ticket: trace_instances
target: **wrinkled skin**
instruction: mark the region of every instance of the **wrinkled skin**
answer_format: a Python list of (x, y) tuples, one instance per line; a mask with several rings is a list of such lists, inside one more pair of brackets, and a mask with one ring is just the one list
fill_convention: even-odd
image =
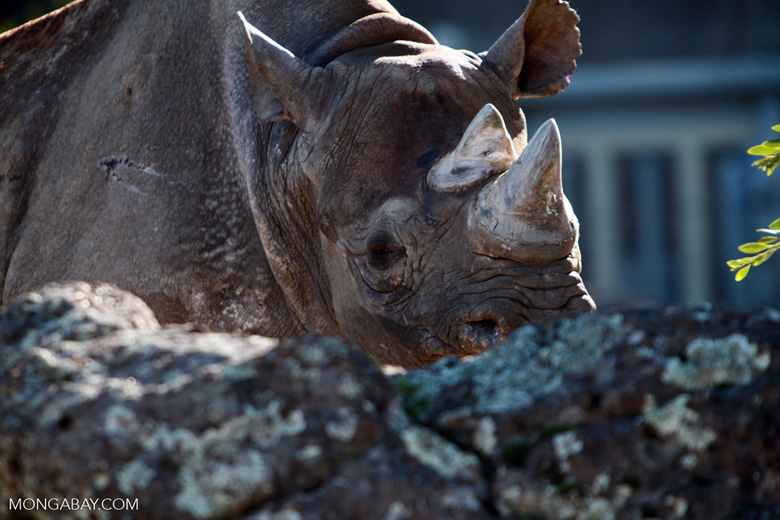
[[(143, 297), (163, 322), (195, 321), (214, 329), (285, 337), (310, 331), (344, 336), (382, 362), (416, 367), (447, 355), (467, 355), (484, 351), (518, 325), (584, 312), (595, 308), (579, 277), (578, 225), (560, 189), (559, 145), (528, 145), (540, 159), (529, 159), (524, 118), (514, 99), (555, 94), (565, 88), (579, 52), (576, 15), (555, 0), (534, 0), (524, 16), (484, 55), (441, 47), (424, 29), (397, 15), (387, 3), (370, 0), (319, 0), (307, 8), (272, 2), (172, 2), (164, 7), (139, 1), (86, 0), (32, 26), (0, 38), (1, 80), (11, 86), (0, 98), (0, 167), (0, 222), (2, 303), (45, 282), (75, 279), (112, 282)], [(518, 187), (536, 164), (553, 172), (521, 189), (491, 188), (502, 179)], [(268, 36), (234, 18), (238, 9)], [(468, 132), (480, 120), (489, 130)], [(497, 199), (505, 208), (484, 207)]]

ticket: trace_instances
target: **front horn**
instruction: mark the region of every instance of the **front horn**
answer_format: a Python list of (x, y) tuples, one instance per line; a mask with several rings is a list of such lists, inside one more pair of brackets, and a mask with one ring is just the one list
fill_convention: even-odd
[(491, 256), (508, 258), (525, 263), (545, 265), (569, 255), (576, 246), (579, 226), (570, 204), (563, 194), (561, 172), (561, 144), (559, 130), (554, 120), (550, 119), (541, 126), (522, 153), (507, 171), (485, 186), (479, 193), (468, 220), (470, 235), (477, 252)]

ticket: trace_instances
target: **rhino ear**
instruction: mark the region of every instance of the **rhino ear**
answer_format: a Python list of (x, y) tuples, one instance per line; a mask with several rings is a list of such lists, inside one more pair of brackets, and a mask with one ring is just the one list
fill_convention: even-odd
[(253, 107), (261, 123), (287, 119), (306, 132), (314, 132), (319, 123), (315, 106), (322, 89), (321, 81), (322, 69), (313, 67), (297, 57), (291, 52), (251, 25), (239, 10), (237, 14), (245, 29), (245, 41), (251, 81), (253, 89)]
[(580, 18), (565, 0), (531, 0), (523, 15), (483, 54), (483, 61), (509, 85), (515, 97), (529, 98), (556, 95), (568, 86), (569, 78), (576, 69), (575, 59), (581, 55), (580, 34), (576, 25)]

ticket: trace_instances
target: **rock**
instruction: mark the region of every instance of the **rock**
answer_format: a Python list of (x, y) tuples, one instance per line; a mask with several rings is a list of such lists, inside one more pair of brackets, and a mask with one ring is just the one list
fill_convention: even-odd
[[(160, 326), (143, 301), (113, 286), (78, 283), (46, 287), (7, 306), (0, 316), (0, 518), (210, 518), (254, 520), (339, 519), (477, 519), (500, 518), (600, 519), (683, 518), (779, 518), (780, 507), (780, 312), (770, 309), (751, 313), (729, 306), (681, 306), (658, 309), (631, 309), (516, 330), (506, 343), (480, 357), (443, 360), (427, 368), (389, 376), (342, 340), (311, 335), (288, 341), (208, 332), (189, 325)], [(104, 499), (127, 499), (132, 506), (100, 511)]]
[(429, 429), (417, 426), (412, 426), (402, 429), (399, 435), (391, 435), (380, 445), (369, 451), (365, 456), (354, 459), (346, 464), (318, 489), (289, 496), (266, 507), (259, 513), (248, 516), (245, 520), (320, 519), (345, 519), (446, 520), (450, 519), (471, 520), (493, 518), (484, 508), (483, 503), (487, 498), (481, 465), (475, 454), (465, 453)]
[[(79, 284), (51, 286), (11, 304), (0, 317), (0, 496), (13, 500), (76, 497), (81, 501), (136, 497), (137, 508), (114, 513), (124, 518), (232, 518), (265, 504), (265, 511), (288, 501), (304, 511), (328, 506), (338, 518), (348, 518), (342, 511), (360, 511), (383, 504), (389, 513), (421, 515), (419, 508), (442, 513), (431, 518), (484, 518), (481, 499), (487, 496), (478, 460), (426, 429), (407, 425), (390, 382), (366, 356), (337, 339), (309, 336), (280, 343), (273, 339), (201, 332), (186, 326), (160, 327), (142, 301), (111, 286)], [(327, 488), (343, 495), (353, 491), (342, 482), (351, 482), (365, 490), (362, 502), (318, 504), (317, 495)], [(461, 461), (459, 465), (447, 459), (444, 471), (419, 454), (419, 442), (429, 442), (429, 459), (438, 450)], [(32, 518), (50, 518), (51, 511), (25, 511)], [(85, 512), (64, 511), (62, 518), (81, 518)], [(11, 502), (0, 503), (0, 517), (10, 512)], [(375, 478), (363, 482), (364, 475), (377, 467)], [(474, 511), (462, 513), (456, 509), (464, 502)], [(411, 495), (424, 495), (420, 503), (409, 502)], [(372, 495), (383, 489), (383, 503)]]
[(780, 312), (769, 309), (751, 315), (729, 306), (675, 306), (658, 310), (628, 310), (608, 315), (592, 315), (546, 328), (528, 327), (516, 331), (504, 345), (477, 358), (463, 361), (449, 360), (396, 378), (407, 411), (416, 421), (435, 429), (466, 449), (480, 454), (492, 472), (492, 500), (500, 516), (508, 518), (608, 519), (613, 518), (780, 518), (780, 348)]
[(23, 347), (33, 344), (43, 347), (65, 340), (84, 340), (91, 339), (124, 329), (159, 329), (159, 324), (148, 306), (136, 296), (107, 284), (90, 285), (84, 282), (75, 282), (67, 285), (51, 284), (41, 293), (29, 293), (7, 307), (0, 316), (0, 343), (17, 343)]

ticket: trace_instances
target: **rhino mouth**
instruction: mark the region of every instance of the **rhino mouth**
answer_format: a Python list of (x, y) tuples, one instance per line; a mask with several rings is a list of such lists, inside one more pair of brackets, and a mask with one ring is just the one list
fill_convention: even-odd
[(595, 305), (576, 270), (565, 273), (553, 272), (518, 280), (510, 276), (491, 278), (490, 288), (486, 288), (484, 295), (467, 313), (450, 317), (444, 329), (436, 333), (431, 333), (421, 344), (422, 357), (428, 362), (451, 356), (463, 357), (483, 353), (508, 338), (514, 329), (530, 323), (538, 324), (559, 318), (569, 318), (595, 310)]

